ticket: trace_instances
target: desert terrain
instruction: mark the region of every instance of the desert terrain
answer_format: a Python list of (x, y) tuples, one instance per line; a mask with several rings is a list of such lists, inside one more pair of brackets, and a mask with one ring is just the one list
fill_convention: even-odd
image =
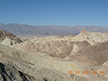
[(6, 31), (0, 30), (0, 81), (108, 81), (108, 37), (108, 33), (94, 32), (90, 32), (83, 29), (82, 29), (79, 34), (75, 35), (72, 34), (68, 36), (62, 36), (64, 35), (58, 36), (43, 36), (45, 37), (35, 36), (26, 38), (22, 38), (18, 37), (15, 35)]

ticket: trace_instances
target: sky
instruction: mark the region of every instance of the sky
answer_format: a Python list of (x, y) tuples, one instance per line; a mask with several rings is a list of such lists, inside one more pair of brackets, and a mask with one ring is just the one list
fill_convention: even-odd
[(78, 25), (82, 26), (89, 25), (106, 26), (108, 26), (108, 0), (0, 0), (0, 23), (6, 24), (13, 23), (27, 24), (32, 25), (37, 25), (41, 26), (42, 25), (57, 25), (74, 26)]

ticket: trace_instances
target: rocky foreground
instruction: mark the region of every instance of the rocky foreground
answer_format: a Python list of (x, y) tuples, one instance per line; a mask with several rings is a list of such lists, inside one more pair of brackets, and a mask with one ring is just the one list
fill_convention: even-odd
[(8, 34), (8, 32), (2, 31), (0, 31), (1, 42), (0, 43), (0, 81), (108, 81), (108, 68), (107, 70), (108, 64), (108, 34), (106, 33), (92, 32), (88, 32), (84, 30), (82, 30), (81, 33), (75, 36), (70, 36), (66, 37), (62, 36), (40, 37), (35, 37), (31, 38), (23, 39), (17, 37), (12, 34)]

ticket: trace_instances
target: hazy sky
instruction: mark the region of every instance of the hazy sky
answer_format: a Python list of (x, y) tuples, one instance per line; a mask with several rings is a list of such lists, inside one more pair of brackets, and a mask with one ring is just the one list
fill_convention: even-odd
[(0, 0), (0, 23), (8, 24), (9, 23), (18, 23), (22, 24), (37, 25), (64, 25), (69, 26), (82, 25), (80, 26), (87, 25), (93, 25), (104, 26), (108, 26), (108, 0)]

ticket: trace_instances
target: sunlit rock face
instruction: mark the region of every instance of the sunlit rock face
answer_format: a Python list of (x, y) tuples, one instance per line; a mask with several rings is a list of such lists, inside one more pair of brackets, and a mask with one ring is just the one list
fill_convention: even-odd
[(108, 33), (104, 33), (96, 32), (89, 32), (83, 29), (81, 30), (83, 31), (79, 32), (81, 33), (76, 36), (72, 38), (72, 40), (77, 41), (87, 41), (92, 45), (96, 44), (97, 43), (101, 43), (107, 41), (108, 41)]
[(1, 30), (0, 31), (0, 44), (7, 45), (8, 46), (12, 46), (18, 44), (20, 44), (23, 40), (19, 38), (11, 33)]

